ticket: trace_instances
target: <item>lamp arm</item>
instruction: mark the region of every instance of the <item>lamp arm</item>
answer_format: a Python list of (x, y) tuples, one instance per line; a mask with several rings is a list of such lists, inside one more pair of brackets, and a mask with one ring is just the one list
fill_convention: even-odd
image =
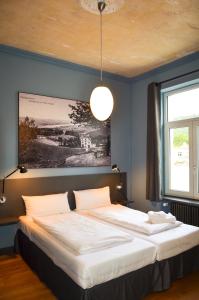
[(27, 171), (27, 169), (23, 166), (18, 165), (16, 169), (7, 175), (5, 176), (4, 177), (2, 181), (2, 192), (0, 198), (0, 204), (4, 204), (6, 201), (6, 197), (4, 196), (5, 186), (5, 179), (12, 175), (13, 174), (19, 169), (20, 171), (20, 173), (26, 173)]
[(5, 180), (5, 176), (2, 181), (2, 195), (4, 195), (4, 190)]
[(16, 169), (4, 177), (2, 181), (2, 195), (4, 195), (5, 185), (5, 179), (12, 175), (13, 174), (18, 170), (18, 166)]
[(6, 201), (6, 199), (4, 195), (4, 190), (5, 180), (5, 176), (2, 181), (2, 192), (0, 198), (0, 204), (4, 204)]
[(16, 172), (19, 168), (17, 167), (16, 169), (4, 177), (5, 180), (7, 178)]

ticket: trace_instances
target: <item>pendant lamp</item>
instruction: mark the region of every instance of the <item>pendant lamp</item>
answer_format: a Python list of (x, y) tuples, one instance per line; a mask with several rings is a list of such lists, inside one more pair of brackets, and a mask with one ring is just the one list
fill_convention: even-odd
[(104, 121), (109, 118), (112, 112), (114, 103), (112, 94), (108, 87), (104, 86), (103, 82), (102, 59), (102, 41), (103, 43), (102, 34), (102, 14), (106, 6), (106, 5), (105, 1), (99, 1), (98, 4), (98, 10), (100, 14), (100, 86), (98, 86), (92, 91), (90, 99), (90, 106), (92, 113), (96, 119), (100, 121)]
[(103, 80), (103, 65), (102, 52), (103, 48), (102, 45), (103, 41), (102, 34), (102, 13), (107, 14), (113, 13), (120, 9), (124, 2), (124, 0), (80, 0), (81, 6), (86, 10), (92, 13), (100, 15), (100, 85), (94, 88), (91, 94), (90, 101), (90, 106), (92, 113), (96, 119), (100, 121), (104, 121), (108, 119), (112, 112), (114, 104), (113, 97), (111, 92), (109, 88), (104, 85)]

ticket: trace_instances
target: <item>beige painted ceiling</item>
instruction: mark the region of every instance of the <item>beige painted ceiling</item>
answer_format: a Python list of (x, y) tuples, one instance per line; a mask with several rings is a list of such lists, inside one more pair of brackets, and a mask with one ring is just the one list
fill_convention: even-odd
[[(104, 42), (103, 57), (103, 69), (112, 73), (118, 74), (128, 77), (135, 76), (199, 50), (199, 0), (126, 0), (122, 8), (116, 13), (103, 16), (103, 38)], [(75, 63), (99, 69), (99, 16), (90, 13), (82, 9), (78, 0), (0, 0), (0, 43)]]

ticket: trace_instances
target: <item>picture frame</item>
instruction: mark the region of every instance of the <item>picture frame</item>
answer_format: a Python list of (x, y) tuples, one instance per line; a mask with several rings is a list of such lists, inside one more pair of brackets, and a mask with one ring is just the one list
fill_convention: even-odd
[(89, 103), (87, 101), (67, 99), (20, 92), (19, 93), (19, 164), (23, 164), (27, 169), (40, 168), (57, 168), (80, 167), (88, 167), (107, 166), (111, 165), (110, 136), (110, 119), (102, 122), (95, 119), (91, 112)]

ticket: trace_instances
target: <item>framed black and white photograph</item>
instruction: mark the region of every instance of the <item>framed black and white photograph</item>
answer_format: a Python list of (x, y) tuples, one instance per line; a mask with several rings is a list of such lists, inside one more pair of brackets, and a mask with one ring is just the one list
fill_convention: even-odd
[(103, 122), (96, 120), (93, 116), (90, 109), (89, 103), (85, 101), (74, 100), (57, 98), (39, 95), (24, 93), (19, 93), (19, 164), (23, 164), (27, 168), (50, 168), (73, 167), (83, 167), (106, 166), (111, 165), (110, 148), (110, 119)]

